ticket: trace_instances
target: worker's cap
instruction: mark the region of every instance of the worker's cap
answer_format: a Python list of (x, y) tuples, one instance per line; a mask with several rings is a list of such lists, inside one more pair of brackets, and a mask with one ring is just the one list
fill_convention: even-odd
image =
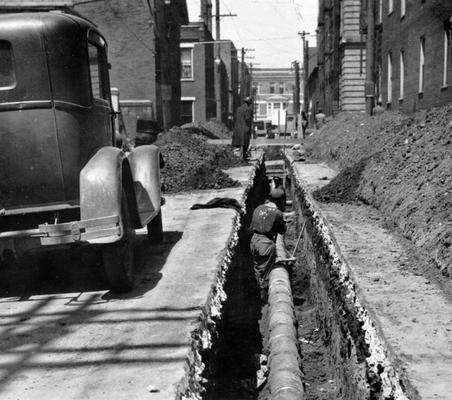
[(281, 199), (284, 195), (284, 191), (280, 189), (272, 189), (269, 194), (268, 196), (270, 200), (277, 200)]

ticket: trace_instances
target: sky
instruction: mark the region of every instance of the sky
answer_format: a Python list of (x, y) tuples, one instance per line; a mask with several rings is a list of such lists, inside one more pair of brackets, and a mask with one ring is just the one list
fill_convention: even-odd
[[(273, 68), (282, 67), (289, 68), (294, 60), (302, 60), (302, 40), (298, 32), (304, 31), (311, 33), (307, 38), (310, 46), (315, 44), (315, 31), (317, 24), (318, 0), (220, 0), (220, 14), (237, 14), (237, 17), (221, 17), (220, 33), (221, 39), (228, 39), (232, 40), (237, 49), (248, 48), (256, 51), (247, 51), (246, 56), (255, 58), (244, 60), (248, 63), (252, 62), (255, 68)], [(198, 21), (200, 13), (200, 0), (187, 0), (190, 21)], [(213, 12), (215, 15), (215, 0), (212, 0), (213, 6)], [(215, 24), (212, 29), (215, 33)]]

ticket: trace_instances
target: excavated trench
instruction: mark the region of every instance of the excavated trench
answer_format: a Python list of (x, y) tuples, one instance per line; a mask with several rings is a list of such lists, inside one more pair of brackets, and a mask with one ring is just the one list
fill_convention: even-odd
[[(272, 354), (271, 341), (272, 330), (280, 330), (279, 322), (272, 323), (264, 320), (274, 318), (277, 313), (271, 311), (272, 304), (260, 304), (249, 251), (250, 233), (248, 229), (252, 212), (256, 206), (264, 201), (268, 188), (268, 182), (264, 168), (257, 167), (252, 186), (246, 196), (246, 213), (240, 220), (237, 243), (234, 248), (221, 290), (225, 293), (220, 312), (208, 317), (209, 344), (199, 351), (202, 370), (198, 394), (199, 398), (214, 400), (278, 399), (285, 400), (297, 399), (322, 400), (404, 399), (399, 378), (386, 357), (384, 349), (368, 313), (360, 304), (355, 292), (355, 288), (345, 267), (339, 251), (313, 201), (292, 169), (289, 162), (285, 160), (288, 172), (287, 191), (292, 205), (285, 211), (293, 213), (284, 240), (286, 250), (289, 255), (300, 238), (295, 254), (296, 260), (288, 274), (291, 288), (290, 299), (294, 316), (293, 322), (286, 322), (286, 331), (294, 329), (296, 345), (278, 349), (281, 354)], [(291, 357), (296, 357), (298, 372), (292, 366), (277, 366)], [(277, 159), (282, 149), (272, 147), (269, 158)], [(297, 385), (296, 380), (300, 380), (301, 389), (294, 395), (291, 384)], [(271, 368), (277, 368), (282, 370), (272, 374)], [(281, 360), (271, 365), (271, 358)], [(271, 391), (280, 388), (278, 394)]]

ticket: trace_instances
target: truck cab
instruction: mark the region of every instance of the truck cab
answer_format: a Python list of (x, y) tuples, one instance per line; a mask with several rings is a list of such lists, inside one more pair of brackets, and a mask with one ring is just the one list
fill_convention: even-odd
[(157, 146), (147, 145), (125, 152), (115, 146), (114, 111), (112, 110), (106, 40), (91, 22), (79, 16), (60, 12), (26, 12), (0, 15), (0, 190), (0, 251), (7, 250), (16, 254), (43, 246), (59, 246), (76, 243), (102, 246), (106, 272), (112, 288), (119, 291), (132, 289), (133, 283), (133, 245), (134, 229), (146, 226), (155, 232), (155, 225), (161, 226), (161, 206), (159, 152)]

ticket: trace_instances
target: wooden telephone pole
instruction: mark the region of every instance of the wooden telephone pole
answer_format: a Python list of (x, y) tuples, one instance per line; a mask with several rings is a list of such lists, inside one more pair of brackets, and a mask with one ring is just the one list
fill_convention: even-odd
[(299, 35), (302, 37), (303, 45), (303, 102), (303, 111), (308, 112), (309, 104), (308, 106), (309, 100), (308, 95), (307, 84), (309, 76), (309, 49), (308, 51), (309, 42), (305, 39), (310, 33), (303, 30)]
[(217, 120), (222, 121), (222, 103), (221, 82), (222, 62), (221, 58), (220, 41), (220, 21), (221, 17), (233, 17), (237, 14), (230, 14), (220, 15), (220, 0), (216, 0), (216, 8), (215, 21), (216, 25), (215, 50), (215, 57), (214, 64), (215, 62), (214, 74), (215, 90), (216, 112), (216, 116)]

